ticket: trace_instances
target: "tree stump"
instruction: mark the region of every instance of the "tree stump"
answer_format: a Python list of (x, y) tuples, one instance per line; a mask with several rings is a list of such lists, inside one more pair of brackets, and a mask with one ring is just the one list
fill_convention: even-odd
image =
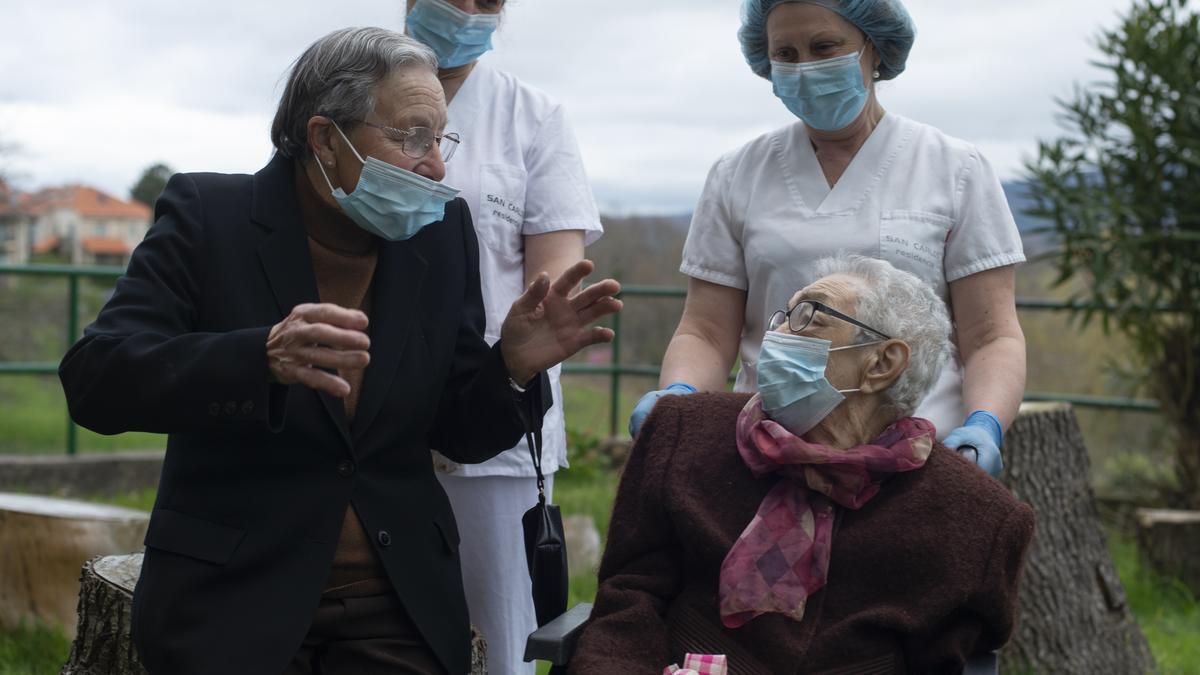
[(1159, 509), (1138, 509), (1136, 513), (1138, 549), (1143, 561), (1151, 568), (1161, 573), (1178, 579), (1190, 588), (1195, 596), (1200, 597), (1200, 511), (1163, 510)]
[(0, 628), (11, 629), (28, 620), (61, 625), (72, 635), (76, 625), (76, 605), (80, 564), (98, 555), (122, 553), (141, 548), (149, 517), (145, 512), (113, 506), (31, 495), (0, 493)]
[[(140, 574), (143, 556), (140, 552), (132, 554), (101, 557), (88, 561), (82, 569), (78, 606), (78, 628), (68, 660), (59, 675), (146, 675), (132, 641), (131, 627), (132, 594)], [(487, 675), (486, 640), (473, 628), (469, 675)]]
[(1144, 637), (1126, 603), (1124, 591), (1109, 554), (1101, 527), (1096, 503), (1089, 484), (1089, 458), (1073, 411), (1068, 404), (1025, 404), (1006, 439), (1004, 481), (1017, 498), (1032, 505), (1037, 514), (1037, 530), (1021, 581), (1019, 626), (1013, 642), (1000, 651), (1004, 672), (1141, 674), (1154, 671), (1154, 661)]
[(142, 553), (126, 555), (99, 557), (85, 563), (81, 574), (78, 604), (78, 628), (68, 659), (59, 675), (146, 675), (131, 639), (131, 621), (132, 593), (141, 572)]

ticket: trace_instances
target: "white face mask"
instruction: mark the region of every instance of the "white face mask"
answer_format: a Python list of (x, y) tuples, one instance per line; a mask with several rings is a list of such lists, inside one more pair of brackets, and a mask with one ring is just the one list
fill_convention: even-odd
[(362, 158), (335, 122), (335, 128), (363, 165), (356, 187), (349, 195), (341, 188), (334, 189), (320, 161), (317, 164), (331, 191), (332, 196), (346, 215), (362, 228), (388, 241), (406, 240), (416, 234), (427, 225), (444, 219), (445, 204), (457, 196), (460, 191), (373, 157)]
[(829, 352), (880, 344), (882, 340), (830, 349), (831, 341), (772, 331), (765, 334), (756, 366), (759, 393), (762, 398), (764, 411), (770, 419), (780, 424), (791, 433), (798, 436), (808, 432), (829, 415), (845, 398), (844, 394), (861, 391), (857, 388), (838, 390), (825, 377)]

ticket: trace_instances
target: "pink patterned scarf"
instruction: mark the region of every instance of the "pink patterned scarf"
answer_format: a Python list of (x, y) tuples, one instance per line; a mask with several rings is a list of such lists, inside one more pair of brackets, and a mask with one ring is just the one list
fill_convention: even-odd
[(883, 480), (891, 474), (922, 468), (932, 449), (936, 429), (928, 420), (911, 417), (898, 420), (870, 444), (842, 450), (804, 441), (765, 416), (759, 395), (753, 396), (739, 415), (737, 425), (737, 447), (743, 460), (757, 478), (777, 471), (783, 477), (764, 498), (756, 513), (724, 559), (720, 572), (719, 591), (720, 613), (725, 627), (736, 628), (764, 613), (779, 612), (799, 622), (803, 618), (808, 597), (826, 584), (830, 556), (835, 503), (856, 510), (876, 495)]

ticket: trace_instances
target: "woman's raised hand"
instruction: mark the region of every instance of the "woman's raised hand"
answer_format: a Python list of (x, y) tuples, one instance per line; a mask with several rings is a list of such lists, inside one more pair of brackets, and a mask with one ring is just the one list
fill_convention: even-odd
[(518, 384), (526, 384), (538, 373), (563, 361), (585, 347), (614, 340), (612, 329), (590, 325), (597, 320), (620, 310), (623, 303), (614, 297), (620, 290), (619, 282), (607, 278), (573, 294), (583, 279), (595, 269), (590, 260), (582, 260), (569, 268), (552, 284), (547, 273), (542, 272), (513, 304), (501, 327), (501, 352), (510, 375)]

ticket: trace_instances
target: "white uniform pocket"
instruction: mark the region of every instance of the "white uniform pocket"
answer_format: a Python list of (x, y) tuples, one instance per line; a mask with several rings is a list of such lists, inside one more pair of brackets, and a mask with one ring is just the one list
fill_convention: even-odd
[(475, 212), (475, 228), (480, 242), (502, 258), (511, 261), (521, 261), (523, 254), (522, 226), (523, 228), (527, 172), (523, 168), (505, 164), (489, 164), (481, 166), (479, 203)]
[(919, 211), (886, 211), (881, 216), (879, 241), (880, 257), (898, 268), (912, 273), (931, 284), (940, 297), (947, 299), (947, 287), (944, 268), (944, 257), (946, 241), (953, 224), (952, 218), (937, 214)]

